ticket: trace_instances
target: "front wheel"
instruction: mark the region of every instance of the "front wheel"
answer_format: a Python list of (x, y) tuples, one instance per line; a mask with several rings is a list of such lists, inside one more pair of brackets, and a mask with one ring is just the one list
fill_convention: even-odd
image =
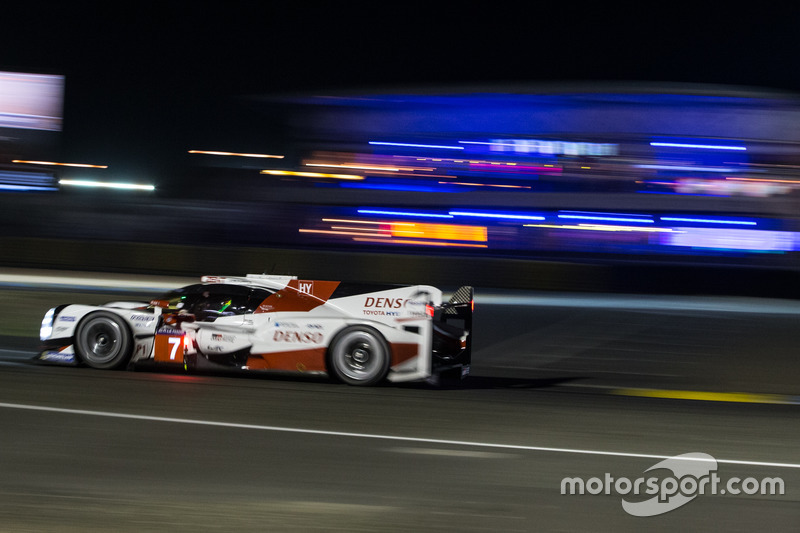
[(76, 352), (81, 361), (93, 368), (100, 369), (114, 369), (122, 367), (129, 361), (133, 345), (129, 329), (123, 320), (115, 314), (106, 312), (97, 312), (89, 315), (79, 324), (75, 337), (75, 344)]
[(329, 364), (335, 376), (348, 384), (367, 386), (377, 384), (385, 378), (388, 372), (390, 364), (390, 354), (388, 346), (382, 336), (376, 331), (371, 328), (356, 326), (341, 331), (334, 340), (329, 350)]

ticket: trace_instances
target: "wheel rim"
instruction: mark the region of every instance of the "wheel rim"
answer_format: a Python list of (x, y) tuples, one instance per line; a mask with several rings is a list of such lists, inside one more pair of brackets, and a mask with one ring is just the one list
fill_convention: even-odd
[(337, 343), (333, 355), (333, 360), (336, 367), (344, 376), (354, 381), (368, 381), (377, 377), (383, 372), (386, 356), (385, 351), (379, 339), (371, 333), (363, 331), (347, 332)]
[(119, 355), (123, 348), (122, 337), (123, 337), (120, 325), (114, 321), (108, 318), (103, 317), (94, 319), (81, 331), (80, 339), (80, 343), (83, 348), (84, 356), (90, 363), (99, 364), (103, 364), (111, 362)]

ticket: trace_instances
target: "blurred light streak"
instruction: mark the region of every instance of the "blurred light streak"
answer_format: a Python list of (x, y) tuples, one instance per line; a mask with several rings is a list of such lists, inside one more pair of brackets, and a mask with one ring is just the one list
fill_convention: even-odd
[(416, 192), (449, 192), (447, 187), (438, 187), (434, 185), (414, 184), (400, 184), (378, 183), (347, 183), (340, 186), (343, 188), (357, 189), (380, 190), (407, 191)]
[(484, 244), (462, 243), (427, 241), (404, 239), (382, 239), (378, 238), (374, 239), (362, 238), (354, 238), (353, 241), (364, 242), (372, 242), (388, 244), (401, 244), (414, 245), (431, 246), (454, 247), (488, 248), (488, 245)]
[(398, 225), (402, 225), (413, 226), (415, 223), (407, 222), (394, 222), (372, 221), (359, 220), (339, 219), (331, 219), (323, 218), (322, 221), (325, 222), (343, 223), (364, 224), (381, 224)]
[(441, 145), (432, 145), (422, 144), (404, 143), (388, 142), (370, 141), (369, 144), (373, 145), (394, 146), (403, 147), (426, 148), (441, 149), (464, 150), (464, 147), (457, 146)]
[(491, 150), (502, 151), (512, 151), (518, 153), (548, 155), (548, 156), (557, 155), (579, 156), (583, 155), (598, 156), (618, 155), (618, 145), (606, 143), (595, 143), (533, 139), (505, 139), (503, 140), (477, 141), (457, 141), (461, 144), (482, 145), (488, 145)]
[(547, 224), (526, 224), (522, 227), (531, 227), (555, 229), (588, 230), (587, 231), (633, 232), (656, 233), (671, 233), (677, 231), (671, 228), (655, 228), (628, 226), (593, 224), (563, 225)]
[(326, 178), (348, 180), (363, 180), (364, 176), (344, 174), (333, 174), (309, 172), (288, 171), (282, 170), (261, 170), (260, 173), (269, 175), (284, 176), (309, 177), (312, 178)]
[(516, 171), (520, 172), (525, 171), (531, 171), (562, 172), (561, 168), (551, 166), (522, 166), (516, 163), (493, 162), (489, 161), (485, 162), (481, 161), (482, 162), (470, 162), (470, 167), (483, 168), (488, 168), (492, 170), (512, 171)]
[(487, 242), (487, 228), (482, 226), (468, 226), (445, 224), (428, 223), (428, 224), (419, 223), (414, 225), (413, 229), (399, 228), (392, 228), (391, 231), (393, 237), (412, 237), (416, 234), (428, 239), (456, 241), (472, 241)]
[(723, 228), (681, 228), (685, 230), (664, 237), (663, 245), (720, 250), (759, 252), (785, 252), (797, 250), (798, 236), (796, 232), (789, 232)]
[(392, 176), (406, 176), (425, 179), (432, 178), (447, 179), (451, 179), (453, 180), (458, 179), (458, 176), (453, 175), (441, 174), (431, 174), (429, 173), (423, 174), (412, 172), (404, 172), (402, 171), (396, 174), (392, 174)]
[(664, 165), (648, 164), (638, 164), (632, 166), (635, 168), (653, 170), (685, 171), (690, 172), (705, 172), (728, 173), (744, 172), (746, 169), (725, 168), (717, 167), (685, 166)]
[(470, 217), (487, 218), (507, 219), (518, 220), (545, 220), (545, 217), (540, 215), (517, 214), (501, 213), (492, 213), (472, 211), (450, 211), (449, 215)]
[(753, 221), (748, 221), (729, 219), (717, 219), (699, 218), (677, 217), (665, 217), (661, 216), (660, 221), (677, 222), (694, 222), (698, 223), (721, 224), (744, 225), (755, 226), (758, 224)]
[[(340, 226), (331, 226), (332, 230), (344, 231), (348, 231), (359, 232), (358, 234), (362, 234), (365, 232), (372, 232), (376, 231), (376, 229), (367, 227), (362, 227)], [(377, 228), (377, 232), (378, 231), (389, 231), (382, 228)]]
[(472, 186), (503, 188), (531, 189), (531, 186), (512, 185), (492, 184), (474, 183), (466, 182), (438, 182), (441, 184), (455, 185)]
[(142, 190), (151, 191), (155, 190), (155, 186), (129, 183), (108, 182), (104, 182), (89, 180), (83, 180), (61, 179), (58, 183), (62, 185), (87, 187), (94, 188), (105, 188), (129, 190)]
[(616, 222), (625, 222), (644, 223), (651, 224), (655, 222), (649, 218), (631, 218), (634, 217), (646, 217), (649, 215), (637, 215), (602, 213), (587, 213), (573, 212), (581, 214), (558, 214), (557, 217), (563, 219), (594, 220)]
[(336, 235), (361, 236), (384, 237), (387, 235), (386, 233), (366, 234), (362, 232), (351, 232), (345, 231), (327, 230), (305, 229), (301, 229), (297, 230), (301, 233), (308, 233), (325, 234)]
[(747, 151), (745, 146), (717, 145), (695, 144), (685, 143), (652, 142), (651, 142), (650, 145), (657, 147), (669, 147), (684, 148), (701, 149), (724, 150)]
[(638, 194), (666, 195), (682, 196), (705, 197), (718, 197), (721, 195), (715, 194), (689, 193), (679, 192), (655, 191), (643, 190), (638, 191), (634, 191)]
[(25, 164), (31, 164), (51, 166), (61, 166), (83, 168), (94, 168), (105, 169), (109, 167), (106, 165), (81, 164), (77, 163), (65, 163), (44, 161), (28, 160), (12, 160), (12, 163)]
[(453, 218), (453, 216), (449, 214), (443, 214), (429, 213), (405, 211), (374, 210), (368, 209), (359, 209), (357, 212), (361, 214), (373, 214), (397, 216), (422, 217), (435, 218)]
[(443, 162), (461, 164), (467, 164), (471, 167), (486, 167), (492, 170), (502, 169), (503, 170), (531, 170), (551, 172), (562, 172), (561, 167), (551, 164), (544, 164), (536, 166), (531, 166), (516, 162), (481, 160), (449, 159), (437, 158), (417, 158), (417, 161), (424, 161)]
[(499, 146), (510, 147), (514, 147), (517, 145), (512, 142), (502, 142), (480, 141), (457, 141), (462, 144), (478, 145)]
[(55, 187), (40, 186), (22, 185), (0, 184), (0, 190), (19, 191), (54, 191), (59, 190)]
[(305, 163), (305, 166), (314, 167), (339, 168), (361, 170), (385, 171), (390, 172), (398, 172), (402, 170), (410, 171), (417, 170), (413, 167), (408, 167), (404, 168), (384, 166), (350, 164), (338, 164), (316, 163)]
[(757, 178), (750, 178), (730, 177), (726, 177), (723, 179), (728, 180), (738, 181), (757, 182), (782, 183), (800, 185), (800, 180), (783, 180), (779, 179)]
[(203, 154), (208, 155), (229, 156), (241, 157), (256, 158), (267, 158), (282, 159), (285, 157), (282, 155), (260, 154), (250, 153), (240, 153), (220, 151), (189, 150), (188, 153), (193, 154)]

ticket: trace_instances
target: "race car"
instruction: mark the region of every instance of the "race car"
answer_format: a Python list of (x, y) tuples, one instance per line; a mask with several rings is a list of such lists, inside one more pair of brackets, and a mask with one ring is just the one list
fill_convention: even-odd
[(131, 368), (144, 363), (193, 370), (225, 369), (326, 374), (351, 385), (374, 385), (385, 380), (393, 382), (437, 380), (443, 373), (467, 376), (471, 364), (473, 289), (467, 286), (459, 288), (445, 304), (440, 289), (427, 285), (374, 287), (333, 281), (301, 280), (294, 276), (248, 274), (244, 277), (204, 276), (199, 282), (168, 293), (147, 303), (113, 302), (98, 306), (72, 304), (55, 307), (46, 312), (39, 331), (43, 347), (37, 358), (50, 363), (80, 364), (99, 369)]

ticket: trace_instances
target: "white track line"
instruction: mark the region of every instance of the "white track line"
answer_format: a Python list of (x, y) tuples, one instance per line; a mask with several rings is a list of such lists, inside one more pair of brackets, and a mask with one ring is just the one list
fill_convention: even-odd
[[(0, 402), (0, 408), (15, 409), (125, 419), (230, 428), (343, 437), (409, 442), (497, 449), (546, 452), (633, 458), (660, 459), (669, 459), (675, 456), (562, 448), (451, 440), (362, 433), (332, 431), (261, 425), (165, 417), (98, 411), (61, 408)], [(800, 464), (741, 460), (717, 459), (717, 463), (742, 465), (800, 469)]]

